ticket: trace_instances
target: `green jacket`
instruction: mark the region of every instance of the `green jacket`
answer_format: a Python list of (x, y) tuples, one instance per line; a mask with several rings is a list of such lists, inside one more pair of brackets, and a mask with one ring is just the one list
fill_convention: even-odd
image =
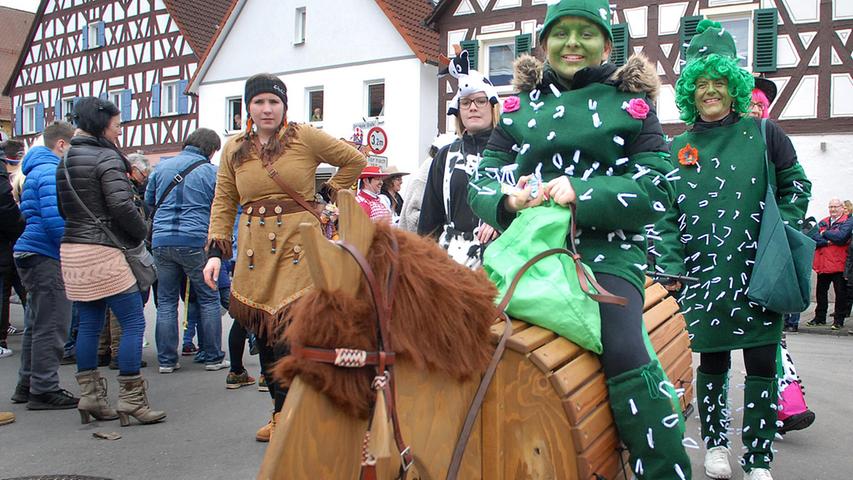
[[(505, 101), (502, 117), (487, 146), (477, 172), (470, 184), (469, 201), (475, 213), (486, 222), (500, 230), (506, 229), (516, 216), (505, 209), (501, 184), (515, 184), (519, 177), (539, 172), (543, 184), (561, 175), (568, 176), (577, 195), (578, 251), (593, 272), (611, 274), (629, 281), (642, 293), (646, 268), (646, 229), (656, 222), (671, 203), (674, 191), (666, 177), (672, 169), (659, 122), (651, 105), (660, 83), (654, 69), (643, 57), (632, 57), (620, 71), (610, 64), (583, 70), (576, 74), (570, 89), (560, 83), (555, 74), (546, 66), (541, 81), (530, 82), (522, 73), (532, 71), (535, 78), (542, 69), (527, 59), (517, 63), (515, 84), (521, 87), (518, 110), (513, 110), (513, 100)], [(637, 106), (647, 111), (645, 115), (636, 113)]]

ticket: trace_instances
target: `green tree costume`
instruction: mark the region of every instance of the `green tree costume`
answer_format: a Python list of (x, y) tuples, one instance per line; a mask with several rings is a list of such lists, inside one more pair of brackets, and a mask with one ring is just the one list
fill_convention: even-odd
[[(662, 140), (662, 130), (651, 106), (660, 83), (654, 68), (643, 58), (633, 57), (619, 72), (610, 64), (578, 70), (570, 81), (562, 78), (554, 69), (527, 56), (517, 62), (514, 83), (522, 92), (506, 100), (501, 120), (493, 133), (469, 189), (469, 202), (476, 215), (501, 231), (509, 227), (516, 215), (506, 209), (502, 187), (515, 185), (521, 176), (535, 174), (545, 183), (560, 176), (567, 176), (576, 193), (577, 248), (594, 273), (613, 275), (631, 284), (642, 296), (646, 267), (646, 229), (662, 216), (672, 200), (672, 187), (666, 176), (673, 170)], [(639, 479), (660, 480), (685, 480), (691, 478), (690, 462), (684, 450), (678, 416), (670, 399), (659, 393), (663, 371), (656, 360), (618, 373), (607, 379), (611, 407), (619, 434), (629, 450), (631, 467)], [(600, 26), (609, 37), (610, 11), (607, 0), (564, 0), (549, 6), (539, 43), (545, 43), (549, 27), (561, 17), (581, 17)], [(641, 326), (642, 320), (640, 311), (634, 320)]]
[[(725, 75), (715, 65), (736, 66), (735, 46), (731, 35), (712, 22), (703, 20), (688, 49), (688, 60), (676, 91), (685, 93), (677, 98), (683, 119), (696, 124), (691, 130), (675, 138), (671, 145), (672, 161), (678, 172), (675, 176), (675, 203), (655, 228), (661, 236), (651, 251), (656, 257), (656, 269), (671, 274), (684, 274), (700, 278), (697, 283), (685, 285), (679, 301), (687, 321), (693, 352), (712, 353), (778, 344), (781, 339), (782, 315), (765, 309), (748, 299), (746, 294), (755, 258), (767, 181), (766, 152), (776, 172), (777, 199), (784, 221), (800, 225), (810, 197), (810, 184), (794, 153), (793, 159), (774, 158), (774, 151), (768, 149), (757, 119), (740, 116), (745, 110), (752, 87), (752, 77), (738, 73)], [(744, 424), (742, 438), (747, 451), (741, 463), (747, 472), (755, 468), (769, 469), (772, 458), (771, 446), (776, 430), (777, 385), (774, 378), (748, 375), (745, 382)], [(707, 374), (700, 367), (697, 376), (697, 402), (703, 438), (707, 448), (729, 446), (728, 374)], [(735, 110), (719, 122), (699, 122), (691, 98), (697, 70), (705, 78), (728, 78), (730, 95), (736, 97)], [(790, 141), (776, 125), (767, 123), (776, 144), (784, 143), (793, 151)]]

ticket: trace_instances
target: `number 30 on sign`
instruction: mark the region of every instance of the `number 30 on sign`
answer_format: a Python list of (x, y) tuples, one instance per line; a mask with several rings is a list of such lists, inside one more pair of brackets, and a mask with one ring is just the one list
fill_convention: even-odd
[(367, 137), (367, 144), (374, 154), (381, 154), (387, 149), (387, 134), (381, 127), (374, 127), (369, 130)]

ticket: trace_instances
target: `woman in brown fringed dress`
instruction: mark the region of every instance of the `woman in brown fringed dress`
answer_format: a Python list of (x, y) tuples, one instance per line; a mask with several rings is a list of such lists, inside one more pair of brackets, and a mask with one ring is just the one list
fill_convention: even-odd
[[(208, 236), (209, 258), (204, 272), (207, 285), (215, 289), (222, 258), (230, 257), (232, 233), (238, 205), (242, 205), (242, 215), (239, 224), (237, 253), (229, 311), (233, 318), (258, 336), (262, 374), (266, 376), (273, 363), (287, 353), (287, 347), (276, 338), (291, 303), (310, 290), (312, 286), (307, 264), (302, 261), (302, 248), (297, 228), (302, 222), (320, 225), (316, 217), (291, 198), (271, 176), (270, 167), (282, 181), (306, 201), (315, 198), (315, 172), (322, 162), (341, 168), (326, 185), (328, 195), (333, 198), (338, 189), (351, 187), (366, 163), (363, 155), (352, 147), (311, 126), (286, 122), (287, 98), (285, 85), (279, 78), (269, 74), (258, 74), (246, 80), (244, 100), (250, 117), (245, 131), (227, 142), (222, 152)], [(273, 419), (256, 433), (257, 441), (268, 441), (286, 394), (286, 389), (278, 388), (275, 381), (267, 381), (275, 405)]]

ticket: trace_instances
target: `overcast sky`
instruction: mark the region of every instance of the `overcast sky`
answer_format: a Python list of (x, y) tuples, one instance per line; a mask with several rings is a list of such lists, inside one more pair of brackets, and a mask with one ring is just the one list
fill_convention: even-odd
[(0, 6), (4, 6), (11, 7), (16, 9), (34, 12), (36, 11), (40, 3), (40, 0), (0, 0)]

